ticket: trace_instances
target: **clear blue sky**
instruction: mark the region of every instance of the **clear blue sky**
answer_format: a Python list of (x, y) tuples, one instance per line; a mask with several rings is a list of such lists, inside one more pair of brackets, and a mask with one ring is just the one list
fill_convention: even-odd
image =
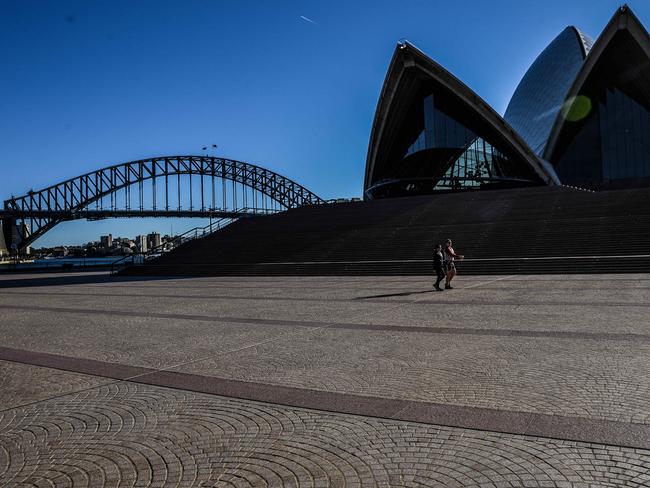
[[(201, 146), (218, 143), (220, 155), (256, 163), (295, 179), (324, 198), (360, 196), (370, 128), (381, 85), (397, 40), (405, 37), (464, 81), (501, 114), (522, 75), (540, 51), (565, 27), (573, 23), (595, 39), (620, 3), (602, 0), (558, 1), (381, 1), (253, 1), (237, 0), (131, 1), (0, 0), (0, 143), (0, 198), (21, 194), (111, 164), (153, 156), (200, 153)], [(63, 223), (35, 245), (71, 244), (94, 239), (101, 233), (132, 236), (151, 229), (169, 233), (169, 220), (135, 220)], [(628, 2), (643, 24), (650, 25), (650, 3), (640, 0)], [(175, 222), (174, 231), (199, 223)]]

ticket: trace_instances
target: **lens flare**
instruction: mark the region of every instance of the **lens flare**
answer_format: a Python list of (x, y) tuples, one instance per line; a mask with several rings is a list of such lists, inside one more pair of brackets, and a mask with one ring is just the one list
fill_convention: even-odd
[(591, 111), (592, 107), (592, 103), (589, 97), (582, 95), (578, 95), (567, 100), (562, 107), (562, 116), (568, 121), (575, 122), (584, 119)]

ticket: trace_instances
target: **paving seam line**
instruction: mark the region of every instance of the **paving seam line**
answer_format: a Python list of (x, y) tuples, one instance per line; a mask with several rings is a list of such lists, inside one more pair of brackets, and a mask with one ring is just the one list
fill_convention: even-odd
[[(126, 381), (126, 382), (137, 379), (139, 377), (149, 375), (158, 372), (168, 371), (179, 367), (209, 359), (218, 356), (227, 355), (236, 352), (272, 342), (291, 334), (289, 333), (285, 333), (268, 340), (262, 341), (237, 348), (227, 351), (223, 351), (219, 353), (185, 362), (168, 366), (164, 368), (145, 373), (128, 378), (119, 378), (117, 382), (109, 383), (101, 386), (104, 386), (121, 382)], [(19, 406), (9, 408), (19, 408), (28, 405), (40, 403), (51, 399), (74, 394), (93, 389), (92, 387), (79, 390), (68, 392), (65, 394), (57, 395), (34, 402)], [(308, 332), (314, 332), (317, 330), (332, 326), (334, 324), (328, 324), (320, 327), (311, 328)], [(0, 346), (0, 351), (10, 349), (8, 348), (4, 348)], [(0, 306), (0, 308), (11, 308), (6, 306)], [(109, 314), (116, 314), (112, 310)], [(27, 362), (23, 362), (23, 364), (31, 364)], [(3, 359), (6, 360), (12, 361), (12, 359)], [(2, 355), (0, 353), (0, 359), (2, 359)], [(94, 373), (84, 373), (92, 375)], [(27, 307), (32, 309), (36, 307)], [(44, 355), (48, 353), (40, 353)], [(61, 368), (53, 368), (57, 370)], [(28, 353), (30, 351), (23, 351)], [(15, 362), (21, 362), (19, 361), (14, 361)]]
[[(514, 337), (599, 340), (624, 341), (650, 341), (650, 334), (631, 333), (593, 332), (583, 332), (572, 330), (525, 329), (508, 329), (453, 327), (435, 327), (386, 324), (377, 324), (358, 322), (325, 322), (279, 319), (262, 319), (247, 317), (214, 316), (155, 313), (128, 312), (119, 310), (99, 310), (57, 307), (46, 307), (11, 305), (0, 305), (0, 309), (103, 315), (184, 320), (226, 324), (264, 325), (271, 326), (293, 326), (313, 330), (328, 328), (344, 330), (385, 331), (391, 332), (437, 334), (486, 336), (493, 337)], [(397, 309), (409, 304), (415, 304), (418, 300), (412, 300), (407, 302), (397, 302), (396, 306), (362, 315), (364, 317)]]
[[(334, 410), (326, 410), (340, 413), (385, 418), (391, 418), (394, 420), (400, 420), (417, 422), (454, 427), (467, 428), (477, 430), (487, 430), (491, 432), (500, 432), (518, 435), (535, 435), (544, 437), (612, 445), (618, 445), (626, 447), (639, 448), (647, 449), (650, 438), (650, 427), (640, 424), (624, 424), (616, 422), (586, 419), (577, 417), (565, 417), (542, 414), (533, 414), (529, 413), (494, 410), (475, 407), (466, 407), (441, 404), (428, 404), (421, 402), (419, 404), (429, 405), (429, 408), (438, 407), (445, 409), (451, 409), (450, 414), (459, 409), (466, 411), (473, 411), (483, 413), (489, 411), (493, 413), (498, 412), (508, 415), (517, 414), (524, 414), (531, 420), (526, 423), (526, 428), (513, 432), (514, 429), (496, 430), (492, 428), (486, 429), (474, 424), (466, 425), (456, 425), (460, 422), (450, 423), (431, 421), (427, 421), (422, 418), (420, 420), (409, 418), (395, 418), (395, 416), (405, 416), (413, 404), (417, 404), (418, 402), (403, 400), (396, 400), (399, 402), (404, 402), (404, 406), (393, 413), (393, 417), (389, 417), (377, 415), (373, 415), (368, 412), (354, 412)], [(145, 371), (135, 375), (124, 378), (118, 378), (118, 381), (109, 384), (124, 382), (132, 382), (178, 389), (183, 389), (182, 387), (162, 384), (145, 380), (146, 378), (163, 373), (170, 373), (176, 376), (187, 377), (194, 377), (198, 376), (185, 373), (170, 371), (179, 367), (208, 359), (217, 356), (227, 355), (264, 344), (276, 341), (287, 336), (294, 336), (299, 334), (285, 333), (274, 338), (240, 347), (232, 350), (220, 352), (220, 353), (155, 370)], [(543, 418), (554, 418), (568, 420), (575, 424), (583, 424), (582, 428), (578, 429), (578, 434), (568, 438), (555, 435), (544, 435), (544, 432), (528, 432), (533, 421), (536, 417)], [(627, 443), (616, 434), (617, 428), (621, 430), (623, 426), (634, 429), (637, 433), (643, 433), (642, 438), (646, 440), (642, 443)], [(341, 397), (348, 398), (362, 398), (365, 400), (375, 400), (381, 403), (382, 399), (385, 402), (389, 400), (379, 397), (365, 397), (358, 395), (343, 394), (330, 392), (319, 392), (320, 396), (325, 395), (331, 398)], [(607, 434), (594, 437), (589, 435), (590, 429), (583, 427), (596, 425), (603, 425), (616, 426), (612, 429), (610, 429), (609, 436)], [(318, 401), (314, 406), (305, 405), (295, 405), (290, 402), (278, 402), (261, 399), (249, 398), (243, 398), (254, 401), (260, 401), (268, 403), (320, 410)], [(314, 395), (317, 390), (302, 389), (286, 387), (276, 385), (249, 383), (249, 385), (257, 385), (258, 388), (265, 388), (288, 389)], [(365, 313), (352, 317), (352, 319), (371, 316), (404, 307), (407, 304), (400, 304), (393, 307), (379, 310), (369, 313)], [(246, 382), (237, 382), (237, 380), (231, 380), (212, 377), (200, 377), (203, 382), (207, 381), (218, 382), (227, 382), (239, 384)], [(513, 275), (499, 278), (486, 282), (470, 285), (472, 287), (481, 286), (513, 277)], [(315, 327), (308, 330), (300, 331), (309, 334), (314, 333), (319, 330), (333, 326), (335, 324), (328, 324), (321, 327)], [(79, 391), (74, 391), (64, 394), (34, 402), (32, 404), (47, 401), (53, 398), (77, 394)], [(77, 358), (66, 358), (62, 356), (57, 356), (60, 358), (64, 358), (69, 361), (76, 362), (85, 361)], [(216, 394), (223, 396), (232, 396), (226, 394), (197, 390), (191, 390), (206, 393)], [(57, 357), (56, 355), (42, 353), (38, 353), (42, 356)], [(612, 436), (618, 440), (612, 442), (608, 442), (607, 438)], [(113, 367), (132, 368), (134, 367), (120, 365), (112, 365)], [(19, 353), (30, 354), (30, 351), (18, 351)], [(25, 361), (14, 361), (26, 364), (32, 364)], [(0, 350), (5, 352), (10, 348), (0, 348)], [(4, 358), (5, 354), (1, 354), (0, 359), (11, 360)], [(80, 391), (85, 391), (90, 389), (97, 388), (97, 387), (86, 388)], [(423, 298), (418, 298), (411, 302), (417, 302)], [(97, 364), (102, 362), (93, 360), (89, 360)], [(587, 432), (586, 436), (579, 434), (582, 432)], [(93, 375), (92, 371), (85, 374)]]
[[(442, 299), (427, 301), (408, 299), (388, 299), (392, 297), (433, 293), (428, 289), (408, 292), (356, 297), (352, 298), (320, 298), (298, 297), (258, 296), (253, 297), (238, 295), (234, 296), (224, 295), (180, 295), (144, 294), (128, 295), (112, 293), (47, 292), (8, 292), (3, 290), (3, 296), (32, 296), (36, 295), (53, 296), (82, 297), (152, 298), (201, 299), (201, 300), (214, 299), (220, 300), (265, 301), (308, 302), (329, 303), (333, 302), (350, 303), (405, 304), (439, 305), (490, 306), (551, 306), (618, 307), (624, 306), (631, 307), (650, 307), (650, 303), (628, 302), (616, 302), (600, 301), (596, 302), (564, 301), (529, 302), (524, 303), (505, 300), (498, 302), (483, 300), (462, 301)], [(91, 313), (114, 313), (117, 311), (106, 311), (91, 309), (76, 309), (52, 307), (42, 307), (32, 306), (31, 309), (36, 310), (72, 312), (78, 310)], [(507, 279), (501, 279), (460, 288), (457, 290), (473, 290), (477, 287), (486, 284)], [(25, 307), (20, 305), (6, 305), (0, 304), (0, 308)], [(650, 290), (650, 287), (643, 287), (634, 289)], [(135, 316), (145, 314), (132, 313)], [(196, 316), (187, 316), (191, 318)]]
[[(116, 379), (116, 381), (63, 394), (24, 405), (11, 407), (6, 410), (23, 407), (118, 383), (135, 383), (271, 404), (351, 415), (370, 417), (516, 435), (521, 435), (625, 447), (646, 449), (650, 448), (650, 425), (519, 411), (504, 410), (451, 404), (431, 403), (413, 400), (404, 400), (325, 391), (205, 376), (166, 370), (149, 370), (135, 366), (126, 366), (50, 354), (0, 348), (0, 359), (24, 364)], [(110, 368), (116, 368), (138, 374), (116, 374), (112, 377)], [(103, 370), (98, 372), (91, 369), (102, 366)]]

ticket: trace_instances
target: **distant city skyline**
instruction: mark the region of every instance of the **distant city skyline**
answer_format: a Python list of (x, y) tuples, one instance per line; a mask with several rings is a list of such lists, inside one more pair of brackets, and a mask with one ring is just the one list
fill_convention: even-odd
[[(106, 240), (110, 243), (115, 241), (116, 242), (125, 240), (129, 240), (136, 241), (140, 237), (147, 237), (153, 235), (163, 236), (168, 237), (174, 237), (169, 234), (163, 234), (154, 231), (154, 232), (140, 234), (131, 236), (127, 235), (113, 235), (112, 233), (102, 234), (88, 240), (88, 241), (80, 243), (79, 246), (101, 243), (104, 244), (104, 240)], [(62, 247), (73, 247), (75, 246), (69, 245), (62, 245)], [(42, 247), (46, 249), (51, 247), (45, 246)]]
[[(361, 196), (368, 137), (380, 90), (395, 43), (404, 37), (420, 47), (474, 90), (501, 114), (525, 70), (546, 45), (568, 25), (575, 25), (595, 38), (621, 2), (516, 2), (512, 1), (470, 2), (415, 1), (397, 5), (393, 2), (288, 2), (276, 3), (191, 1), (185, 2), (25, 2), (0, 0), (0, 41), (11, 48), (0, 51), (0, 59), (8, 74), (0, 79), (3, 151), (0, 157), (0, 198), (4, 199), (109, 165), (146, 157), (179, 154), (201, 154), (216, 143), (219, 155), (259, 164), (297, 181), (324, 198)], [(178, 234), (189, 228), (207, 224), (208, 220), (142, 219), (120, 220), (65, 222), (34, 243), (33, 247), (80, 244), (102, 234), (133, 235), (154, 232)], [(650, 23), (650, 4), (635, 0), (628, 3), (643, 22)]]

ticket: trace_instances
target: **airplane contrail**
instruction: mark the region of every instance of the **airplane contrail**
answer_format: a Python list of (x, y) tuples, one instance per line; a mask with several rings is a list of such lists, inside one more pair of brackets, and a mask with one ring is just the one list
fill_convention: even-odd
[(318, 25), (317, 22), (316, 22), (309, 18), (302, 15), (300, 15), (300, 18), (307, 22), (317, 25)]

